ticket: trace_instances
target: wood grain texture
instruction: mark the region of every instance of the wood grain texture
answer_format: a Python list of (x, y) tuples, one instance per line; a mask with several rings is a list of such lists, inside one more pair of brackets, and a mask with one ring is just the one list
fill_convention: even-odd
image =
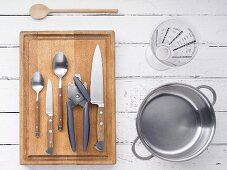
[(63, 130), (63, 103), (62, 98), (63, 100), (62, 92), (62, 88), (58, 88), (58, 130), (61, 131)]
[[(22, 32), (21, 35), (20, 85), (20, 121), (21, 127), (20, 144), (21, 148), (20, 153), (21, 163), (24, 164), (114, 164), (116, 159), (115, 134), (115, 94), (114, 39), (114, 32), (110, 31), (74, 31), (60, 32)], [(58, 78), (53, 74), (51, 64), (56, 51), (62, 51), (67, 57), (69, 65), (67, 73), (63, 80), (63, 103), (67, 102), (67, 84), (72, 81), (73, 76), (77, 73), (81, 75), (82, 81), (87, 83), (90, 87), (90, 74), (94, 49), (97, 43), (100, 45), (101, 51), (103, 58), (104, 82), (104, 91), (105, 111), (106, 115), (105, 120), (109, 123), (105, 127), (105, 134), (106, 144), (103, 152), (99, 152), (95, 150), (94, 145), (97, 141), (96, 134), (96, 110), (95, 106), (90, 105), (90, 138), (87, 152), (83, 152), (82, 145), (82, 108), (76, 107), (74, 111), (74, 118), (77, 143), (77, 151), (72, 153), (68, 138), (66, 123), (66, 116), (63, 117), (63, 132), (57, 132), (57, 126), (58, 122), (56, 113), (58, 105), (54, 104), (53, 128), (54, 134), (54, 151), (52, 155), (48, 155), (45, 151), (47, 148), (47, 139), (45, 133), (47, 129), (45, 109), (45, 98), (46, 86), (40, 94), (40, 138), (35, 138), (31, 129), (34, 129), (34, 114), (35, 108), (33, 103), (35, 99), (34, 93), (31, 93), (31, 85), (30, 80), (33, 73), (38, 70), (42, 73), (45, 82), (50, 79), (53, 85), (54, 103), (57, 103), (58, 82)], [(66, 105), (63, 105), (63, 114), (66, 115)]]
[(105, 124), (108, 124), (108, 122), (105, 122), (105, 116), (104, 107), (98, 107), (97, 114), (97, 140), (100, 141), (105, 141), (104, 135), (105, 133)]
[(36, 101), (36, 105), (35, 118), (35, 136), (38, 137), (40, 136), (40, 111), (39, 107), (40, 107), (39, 101)]

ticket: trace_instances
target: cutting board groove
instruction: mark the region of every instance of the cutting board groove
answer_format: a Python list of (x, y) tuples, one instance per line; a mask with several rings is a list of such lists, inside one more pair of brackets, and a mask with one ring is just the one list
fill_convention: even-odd
[[(113, 31), (27, 31), (20, 34), (20, 163), (23, 164), (115, 164), (116, 160), (116, 122), (115, 107), (116, 103), (115, 98), (115, 36)], [(97, 140), (96, 129), (96, 118), (97, 106), (90, 104), (90, 136), (88, 149), (85, 153), (82, 148), (82, 107), (76, 106), (74, 110), (74, 118), (77, 146), (77, 152), (72, 152), (70, 145), (67, 130), (67, 122), (66, 101), (68, 100), (67, 93), (67, 86), (69, 82), (73, 82), (73, 75), (80, 74), (83, 82), (87, 82), (89, 93), (92, 60), (94, 51), (97, 44), (99, 44), (101, 51), (103, 64), (104, 82), (105, 123), (105, 148), (103, 152), (98, 151), (93, 147)], [(52, 60), (56, 52), (61, 51), (66, 55), (69, 65), (67, 73), (62, 80), (63, 86), (63, 132), (57, 131), (57, 96), (58, 78), (54, 74), (52, 70)], [(52, 80), (54, 100), (54, 152), (51, 156), (46, 153), (47, 145), (47, 116), (45, 112), (45, 105), (46, 87), (48, 79)], [(40, 71), (44, 78), (45, 86), (39, 95), (40, 103), (40, 137), (36, 138), (34, 134), (35, 108), (35, 93), (32, 89), (31, 84), (31, 80), (32, 76), (35, 71)]]

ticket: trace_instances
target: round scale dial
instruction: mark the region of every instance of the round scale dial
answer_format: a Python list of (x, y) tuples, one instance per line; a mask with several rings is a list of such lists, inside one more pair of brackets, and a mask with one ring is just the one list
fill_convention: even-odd
[(198, 39), (194, 32), (184, 23), (180, 21), (176, 20), (167, 20), (158, 26), (155, 30), (152, 36), (151, 41), (151, 49), (156, 58), (161, 62), (166, 65), (171, 67), (180, 66), (185, 64), (192, 60), (196, 53), (198, 49)]

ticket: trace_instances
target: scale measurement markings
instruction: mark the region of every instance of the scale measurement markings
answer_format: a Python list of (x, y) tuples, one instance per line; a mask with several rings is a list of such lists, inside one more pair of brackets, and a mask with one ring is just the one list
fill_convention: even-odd
[(156, 30), (156, 46), (157, 48), (157, 44), (158, 40), (157, 41), (158, 37), (158, 30)]
[(183, 32), (184, 31), (180, 31), (176, 36), (169, 44), (169, 45), (173, 43)]
[(171, 58), (191, 58), (193, 56), (174, 56)]
[(174, 49), (172, 50), (175, 51), (179, 49), (194, 43), (197, 41), (195, 40), (193, 41), (192, 41), (181, 46)]
[(162, 43), (164, 43), (166, 37), (168, 33), (170, 28), (168, 28), (163, 39)]

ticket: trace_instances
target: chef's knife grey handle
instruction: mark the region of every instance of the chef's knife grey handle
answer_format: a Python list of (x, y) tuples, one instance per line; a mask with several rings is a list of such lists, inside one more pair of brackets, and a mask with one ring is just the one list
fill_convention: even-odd
[(63, 130), (63, 110), (62, 95), (62, 88), (58, 88), (58, 130), (61, 131)]
[(48, 129), (47, 127), (48, 132), (47, 130), (48, 144), (48, 149), (45, 151), (49, 154), (52, 154), (53, 152), (53, 116), (49, 116), (48, 114), (48, 120), (47, 125)]
[(39, 107), (40, 103), (39, 105), (39, 100), (36, 101), (36, 105), (35, 120), (35, 136), (38, 138), (40, 135), (40, 124), (39, 126), (40, 122), (40, 120), (39, 116), (40, 118), (39, 114), (40, 110)]
[(104, 114), (104, 107), (98, 107), (97, 120), (97, 141), (100, 142), (104, 142), (105, 129)]
[(90, 123), (89, 122), (89, 104), (87, 101), (85, 105), (84, 104), (83, 113), (83, 150), (86, 151), (88, 146), (89, 136)]
[(76, 144), (75, 135), (74, 126), (74, 122), (73, 109), (74, 105), (73, 101), (69, 100), (67, 103), (67, 121), (68, 133), (71, 147), (73, 152), (77, 151), (76, 150)]

